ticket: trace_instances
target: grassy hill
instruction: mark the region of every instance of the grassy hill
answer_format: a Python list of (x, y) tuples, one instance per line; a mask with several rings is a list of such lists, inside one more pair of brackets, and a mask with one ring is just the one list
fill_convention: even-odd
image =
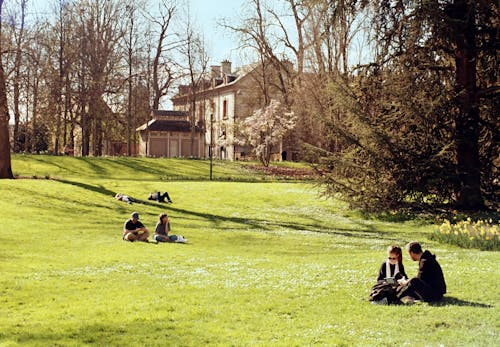
[[(163, 181), (176, 180), (208, 180), (210, 176), (210, 164), (208, 160), (185, 159), (139, 158), (117, 157), (100, 157), (96, 158), (84, 157), (17, 155), (13, 157), (13, 172), (15, 176), (25, 178), (50, 178), (81, 179), (106, 178), (116, 180)], [(292, 180), (303, 179), (310, 180), (312, 172), (308, 167), (301, 163), (285, 162), (274, 164), (272, 168), (265, 170), (254, 162), (236, 162), (213, 160), (212, 180), (254, 181), (273, 180)]]
[[(214, 181), (208, 181), (208, 162), (199, 160), (132, 158), (81, 158), (38, 156), (14, 156), (12, 166), (16, 176), (53, 179), (0, 180), (0, 208), (3, 214), (0, 230), (0, 346), (397, 346), (491, 346), (497, 344), (500, 323), (499, 304), (500, 257), (498, 253), (465, 250), (431, 241), (428, 236), (436, 229), (434, 225), (418, 219), (398, 221), (365, 216), (350, 209), (340, 201), (322, 199), (313, 184), (301, 181), (279, 181), (266, 178), (266, 172), (257, 172), (244, 163), (215, 162)], [(447, 298), (438, 305), (388, 306), (371, 305), (366, 299), (389, 244), (402, 244), (416, 239), (436, 254), (444, 270), (448, 286)], [(171, 218), (173, 231), (190, 239), (188, 244), (164, 244), (128, 243), (120, 240), (123, 223), (133, 211), (138, 211), (147, 227), (153, 230), (159, 213), (167, 212)], [(156, 190), (169, 192), (175, 203), (166, 205), (146, 200), (147, 194)], [(112, 198), (118, 191), (140, 199), (140, 203), (129, 205)], [(416, 274), (417, 265), (405, 255), (405, 266), (408, 274)]]

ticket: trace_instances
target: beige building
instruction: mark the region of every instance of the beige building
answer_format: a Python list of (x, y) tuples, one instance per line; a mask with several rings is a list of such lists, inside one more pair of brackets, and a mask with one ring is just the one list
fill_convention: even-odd
[[(262, 75), (256, 66), (248, 66), (232, 71), (231, 61), (222, 61), (220, 66), (211, 66), (210, 78), (204, 81), (194, 94), (189, 86), (179, 86), (179, 93), (171, 99), (174, 110), (187, 112), (191, 110), (194, 99), (196, 120), (205, 129), (204, 140), (206, 145), (204, 156), (208, 158), (210, 146), (213, 148), (213, 156), (220, 159), (235, 160), (246, 159), (251, 153), (250, 148), (244, 146), (238, 136), (237, 130), (243, 120), (250, 115), (257, 109), (265, 105), (261, 84), (259, 80)], [(276, 148), (275, 159), (279, 159), (283, 148)], [(277, 90), (273, 90), (275, 98), (279, 99)]]
[[(229, 160), (240, 160), (251, 156), (251, 149), (243, 144), (238, 134), (238, 128), (243, 120), (256, 110), (265, 106), (265, 102), (260, 81), (263, 71), (255, 66), (248, 66), (232, 71), (231, 62), (226, 60), (219, 65), (211, 67), (210, 75), (201, 82), (194, 92), (190, 86), (184, 85), (179, 86), (178, 94), (172, 97), (173, 111), (153, 111), (152, 120), (136, 129), (140, 133), (139, 154), (147, 156), (178, 157), (190, 157), (209, 158), (211, 147), (215, 158)], [(192, 145), (189, 116), (194, 104), (196, 127), (193, 147)], [(273, 160), (280, 160), (282, 152), (287, 150), (281, 145), (274, 149)], [(279, 99), (279, 94), (276, 89), (271, 88), (270, 96)]]
[(139, 133), (139, 155), (155, 157), (203, 157), (205, 152), (205, 144), (203, 138), (203, 130), (199, 125), (195, 126), (194, 138), (192, 138), (191, 126), (187, 112), (179, 111), (153, 110), (150, 121), (136, 129)]

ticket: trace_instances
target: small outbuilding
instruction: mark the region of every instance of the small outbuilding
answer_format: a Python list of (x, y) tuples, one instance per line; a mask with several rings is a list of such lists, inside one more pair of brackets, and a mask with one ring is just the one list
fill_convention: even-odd
[(205, 152), (204, 135), (204, 129), (199, 125), (194, 125), (194, 139), (192, 136), (192, 127), (189, 118), (188, 112), (181, 111), (161, 110), (153, 110), (151, 120), (136, 129), (139, 134), (139, 155), (143, 156), (158, 157), (194, 157), (198, 158), (203, 157)]

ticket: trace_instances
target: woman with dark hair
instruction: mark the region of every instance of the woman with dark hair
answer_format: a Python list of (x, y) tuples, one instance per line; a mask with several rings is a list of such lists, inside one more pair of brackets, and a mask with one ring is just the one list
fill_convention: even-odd
[(159, 220), (156, 225), (155, 229), (155, 233), (152, 239), (158, 242), (176, 242), (185, 243), (188, 241), (182, 235), (176, 236), (178, 235), (170, 235), (171, 228), (170, 227), (170, 221), (166, 213), (159, 214)]
[(388, 257), (382, 264), (380, 268), (378, 278), (377, 276), (377, 281), (384, 281), (388, 278), (395, 278), (396, 281), (403, 278), (407, 278), (404, 267), (403, 262), (402, 253), (402, 249), (398, 246), (390, 245), (387, 250)]
[(403, 280), (407, 278), (403, 264), (402, 257), (402, 249), (398, 246), (392, 245), (387, 248), (388, 257), (381, 265), (377, 279), (377, 283), (372, 288), (369, 299), (374, 304), (381, 304), (385, 305), (390, 304), (395, 304), (399, 303), (399, 299), (397, 297), (397, 293), (398, 281)]

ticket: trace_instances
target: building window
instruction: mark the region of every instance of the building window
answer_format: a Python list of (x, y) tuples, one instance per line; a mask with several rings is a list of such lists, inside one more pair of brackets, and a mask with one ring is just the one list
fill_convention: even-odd
[(227, 100), (224, 100), (223, 103), (223, 119), (227, 119)]

